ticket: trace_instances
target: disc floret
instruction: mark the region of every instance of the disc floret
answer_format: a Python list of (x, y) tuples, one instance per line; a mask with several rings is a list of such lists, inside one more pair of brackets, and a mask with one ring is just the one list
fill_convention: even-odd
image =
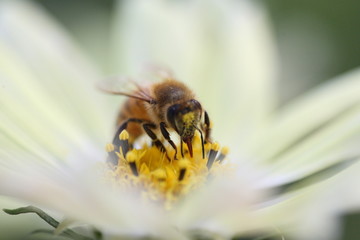
[(203, 158), (201, 141), (199, 136), (195, 136), (193, 142), (193, 157), (190, 157), (188, 150), (185, 145), (184, 156), (177, 156), (177, 159), (174, 158), (175, 150), (171, 148), (167, 148), (165, 153), (155, 146), (144, 145), (141, 149), (129, 148), (129, 135), (125, 129), (119, 136), (121, 141), (120, 148), (116, 149), (112, 144), (107, 144), (106, 149), (110, 156), (116, 156), (116, 162), (113, 158), (109, 163), (110, 168), (109, 175), (113, 180), (112, 182), (121, 187), (127, 189), (136, 188), (140, 189), (142, 197), (146, 199), (164, 204), (166, 208), (170, 208), (177, 200), (205, 184), (210, 175), (217, 175), (222, 173), (224, 168), (224, 159), (228, 151), (226, 147), (221, 148), (218, 143), (205, 143), (205, 157)]

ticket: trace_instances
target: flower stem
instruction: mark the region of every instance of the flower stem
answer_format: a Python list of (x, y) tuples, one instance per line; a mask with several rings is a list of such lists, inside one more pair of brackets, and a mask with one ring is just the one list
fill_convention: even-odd
[[(26, 206), (28, 207), (23, 207), (15, 209), (3, 209), (4, 212), (10, 215), (16, 215), (28, 213), (34, 213), (36, 214), (47, 223), (53, 227), (56, 228), (59, 226), (59, 222), (50, 216), (42, 210), (36, 207), (32, 206)], [(68, 237), (75, 240), (94, 240), (94, 239), (77, 233), (72, 230), (68, 229), (66, 229), (60, 233), (60, 235)], [(97, 234), (95, 238), (97, 240), (101, 239), (101, 235)], [(35, 231), (32, 233), (43, 232), (41, 231)]]

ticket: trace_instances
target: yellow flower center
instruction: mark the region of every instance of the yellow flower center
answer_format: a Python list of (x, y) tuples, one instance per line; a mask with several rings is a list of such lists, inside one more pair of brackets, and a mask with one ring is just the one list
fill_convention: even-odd
[(178, 151), (176, 160), (174, 159), (175, 153), (174, 148), (166, 147), (166, 153), (154, 146), (145, 145), (140, 149), (130, 149), (128, 143), (129, 135), (125, 129), (120, 135), (121, 146), (116, 150), (113, 144), (106, 145), (106, 151), (110, 153), (115, 153), (117, 157), (117, 165), (109, 164), (110, 168), (108, 176), (111, 178), (112, 182), (121, 187), (127, 189), (136, 188), (141, 189), (141, 194), (143, 198), (164, 204), (165, 208), (169, 209), (178, 199), (203, 185), (207, 180), (210, 175), (215, 176), (223, 172), (225, 168), (223, 162), (228, 150), (227, 146), (220, 149), (219, 143), (206, 143), (204, 147), (205, 149), (205, 158), (202, 157), (202, 146), (200, 137), (195, 135), (193, 141), (193, 157), (191, 158), (188, 152), (186, 145), (184, 145), (184, 157)]

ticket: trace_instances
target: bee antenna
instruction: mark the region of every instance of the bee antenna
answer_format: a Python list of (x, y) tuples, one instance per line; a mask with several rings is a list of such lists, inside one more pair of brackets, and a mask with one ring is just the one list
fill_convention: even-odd
[(198, 127), (194, 125), (194, 128), (199, 131), (201, 139), (202, 151), (202, 157), (204, 160), (205, 156), (204, 141), (202, 132)]

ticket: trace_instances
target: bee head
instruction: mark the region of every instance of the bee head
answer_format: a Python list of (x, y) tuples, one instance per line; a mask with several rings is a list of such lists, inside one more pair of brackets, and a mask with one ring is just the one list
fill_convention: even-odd
[(202, 110), (201, 104), (197, 101), (193, 99), (190, 100), (182, 103), (171, 105), (167, 111), (167, 120), (172, 128), (179, 134), (181, 138), (188, 146), (189, 152), (192, 157), (192, 139), (198, 124), (200, 122)]

